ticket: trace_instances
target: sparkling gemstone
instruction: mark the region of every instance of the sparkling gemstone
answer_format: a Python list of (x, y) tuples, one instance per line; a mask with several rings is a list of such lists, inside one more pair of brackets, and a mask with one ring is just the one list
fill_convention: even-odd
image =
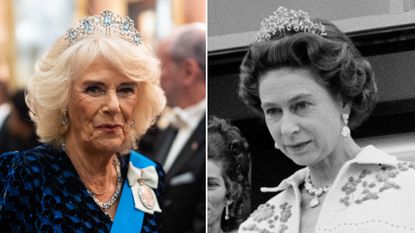
[(129, 32), (130, 24), (129, 20), (125, 20), (122, 25), (123, 30), (127, 32), (128, 30)]
[(85, 30), (88, 34), (89, 33), (93, 31), (93, 26), (91, 22), (89, 21), (91, 20), (84, 20), (82, 23), (84, 28), (84, 32)]
[(350, 129), (347, 127), (343, 127), (341, 133), (344, 137), (346, 137), (350, 135)]
[(70, 29), (68, 33), (69, 38), (72, 40), (76, 39), (77, 37), (77, 33), (74, 29)]
[(107, 11), (104, 12), (104, 17), (103, 22), (104, 26), (110, 26), (112, 23), (111, 13)]
[(310, 202), (309, 205), (312, 209), (313, 208), (319, 205), (319, 200), (317, 196), (314, 196)]
[(141, 37), (139, 33), (135, 33), (137, 34), (134, 34), (133, 39), (134, 43), (139, 44), (143, 43), (142, 42), (142, 41)]

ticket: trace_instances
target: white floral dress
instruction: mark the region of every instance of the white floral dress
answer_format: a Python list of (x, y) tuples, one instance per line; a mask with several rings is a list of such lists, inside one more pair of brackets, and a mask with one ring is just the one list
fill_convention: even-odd
[[(327, 233), (331, 232), (342, 233), (406, 233), (415, 232), (415, 162), (400, 161), (372, 146), (367, 146), (353, 159), (345, 163), (339, 172), (331, 188), (327, 193), (317, 220), (316, 228), (309, 230), (318, 233)], [(304, 180), (308, 167), (298, 171), (283, 181), (275, 190), (281, 192), (266, 203), (259, 206), (239, 228), (240, 233), (256, 232), (265, 233), (271, 232), (286, 233), (298, 233), (300, 229), (300, 208), (301, 194), (298, 187)]]

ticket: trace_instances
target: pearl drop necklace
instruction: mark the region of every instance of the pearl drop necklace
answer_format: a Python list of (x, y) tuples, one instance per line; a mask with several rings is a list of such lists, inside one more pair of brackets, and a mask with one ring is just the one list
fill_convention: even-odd
[(111, 197), (107, 202), (103, 202), (99, 201), (96, 197), (96, 193), (92, 191), (90, 191), (87, 187), (87, 190), (89, 194), (97, 205), (103, 210), (106, 215), (112, 219), (112, 217), (109, 213), (108, 210), (118, 199), (120, 195), (121, 191), (122, 184), (122, 180), (120, 168), (120, 163), (116, 156), (113, 162), (116, 170), (117, 176), (116, 192), (115, 190), (114, 194)]
[(305, 179), (305, 182), (304, 187), (307, 193), (313, 197), (309, 204), (310, 207), (313, 208), (319, 205), (320, 204), (319, 197), (323, 195), (325, 193), (330, 189), (330, 185), (325, 186), (316, 188), (312, 183), (310, 173), (308, 169)]

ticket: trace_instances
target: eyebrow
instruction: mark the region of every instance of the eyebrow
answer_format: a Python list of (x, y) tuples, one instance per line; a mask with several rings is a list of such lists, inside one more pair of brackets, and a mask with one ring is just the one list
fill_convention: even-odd
[[(309, 93), (300, 93), (295, 95), (288, 100), (288, 103), (292, 104), (290, 103), (296, 102), (302, 99), (313, 98), (313, 94)], [(265, 108), (269, 106), (275, 106), (276, 104), (272, 102), (264, 102), (266, 103), (262, 103), (261, 106), (263, 108)]]
[(313, 98), (313, 95), (309, 93), (305, 93), (303, 94), (299, 94), (293, 97), (288, 101), (289, 103), (296, 102), (302, 99)]
[(124, 82), (119, 85), (122, 86), (126, 86), (124, 85), (131, 86), (138, 86), (138, 83), (133, 81), (129, 81), (131, 82)]
[[(94, 85), (105, 86), (105, 83), (100, 81), (87, 80), (82, 84), (85, 85)], [(128, 81), (130, 82), (123, 82), (118, 86), (138, 86), (138, 83), (133, 81)]]

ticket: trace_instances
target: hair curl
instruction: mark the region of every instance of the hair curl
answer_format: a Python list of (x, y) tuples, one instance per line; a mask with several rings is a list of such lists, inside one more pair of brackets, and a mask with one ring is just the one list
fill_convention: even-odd
[(325, 27), (327, 35), (322, 36), (309, 33), (293, 32), (282, 35), (277, 35), (268, 41), (255, 42), (250, 45), (240, 67), (240, 72), (239, 95), (245, 103), (249, 106), (256, 112), (263, 116), (259, 94), (259, 86), (260, 78), (265, 74), (270, 71), (283, 68), (296, 69), (307, 69), (312, 72), (317, 82), (324, 87), (335, 96), (340, 95), (344, 101), (351, 104), (351, 111), (349, 121), (349, 125), (352, 129), (357, 127), (369, 116), (375, 105), (377, 98), (377, 90), (375, 82), (374, 73), (368, 61), (364, 59), (348, 37), (329, 21), (320, 19), (316, 19), (312, 21), (316, 23), (321, 22)]
[(138, 82), (138, 99), (133, 118), (137, 123), (131, 131), (131, 135), (123, 147), (122, 151), (130, 149), (134, 146), (135, 140), (142, 136), (160, 113), (165, 106), (166, 100), (159, 83), (160, 75), (160, 64), (149, 48), (142, 44), (138, 46), (118, 36), (109, 36), (93, 34), (71, 45), (63, 37), (59, 38), (45, 55), (37, 62), (33, 76), (28, 81), (26, 101), (31, 111), (31, 117), (37, 127), (37, 134), (42, 142), (58, 145), (62, 143), (69, 125), (61, 125), (62, 118), (69, 102), (72, 81), (84, 70), (98, 58), (104, 58), (118, 69), (124, 75)]
[(226, 195), (227, 198), (233, 201), (229, 208), (229, 213), (230, 219), (224, 221), (224, 214), (222, 215), (221, 226), (224, 231), (229, 231), (237, 229), (240, 223), (245, 220), (250, 211), (250, 155), (248, 151), (248, 142), (242, 137), (238, 128), (229, 124), (227, 121), (214, 117), (210, 117), (208, 124), (208, 159), (220, 163), (223, 170), (222, 176), (227, 190)]

